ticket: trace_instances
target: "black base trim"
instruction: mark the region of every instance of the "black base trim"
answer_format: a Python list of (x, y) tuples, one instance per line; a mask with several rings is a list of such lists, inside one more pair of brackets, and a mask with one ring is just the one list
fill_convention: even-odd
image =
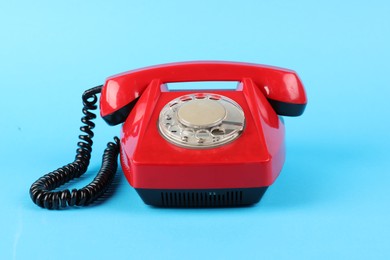
[(136, 189), (136, 190), (144, 202), (146, 204), (159, 207), (229, 207), (249, 205), (259, 202), (268, 187), (261, 187), (259, 188), (250, 188), (228, 189), (192, 189), (194, 190), (186, 189)]

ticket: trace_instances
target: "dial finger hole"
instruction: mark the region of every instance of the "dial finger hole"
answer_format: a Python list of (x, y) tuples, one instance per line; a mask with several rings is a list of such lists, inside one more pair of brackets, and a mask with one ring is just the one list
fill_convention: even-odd
[(169, 105), (171, 108), (179, 104), (176, 102), (174, 102)]
[(182, 136), (187, 136), (187, 137), (195, 135), (194, 134), (194, 130), (192, 129), (187, 129), (189, 128), (185, 129), (182, 131)]
[(211, 131), (211, 135), (217, 137), (221, 136), (225, 134), (225, 130), (222, 128), (213, 128)]
[(208, 138), (210, 134), (209, 131), (205, 130), (198, 130), (195, 135), (195, 136), (197, 139), (201, 139), (204, 140)]
[(211, 100), (220, 100), (221, 98), (222, 97), (215, 95), (213, 95), (208, 98)]
[(201, 93), (197, 93), (199, 94), (195, 94), (194, 97), (197, 99), (205, 99), (206, 97), (206, 95)]
[(185, 97), (181, 97), (180, 99), (182, 102), (186, 102), (192, 100), (192, 97), (188, 96), (183, 96)]

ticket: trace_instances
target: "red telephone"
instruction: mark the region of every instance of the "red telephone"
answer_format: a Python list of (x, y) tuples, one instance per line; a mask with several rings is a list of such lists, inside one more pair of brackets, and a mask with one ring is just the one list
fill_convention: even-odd
[[(81, 138), (85, 145), (79, 149), (75, 162), (79, 159), (77, 165), (64, 167), (46, 175), (34, 183), (29, 191), (34, 203), (46, 208), (56, 208), (75, 205), (87, 205), (101, 195), (112, 180), (116, 170), (116, 161), (118, 150), (123, 171), (129, 182), (136, 190), (146, 204), (167, 207), (193, 207), (236, 206), (257, 203), (270, 185), (275, 181), (281, 170), (285, 159), (284, 136), (284, 121), (277, 115), (296, 116), (303, 114), (307, 101), (305, 91), (300, 79), (294, 71), (262, 65), (234, 62), (206, 61), (195, 61), (160, 65), (131, 71), (109, 77), (103, 87), (92, 88), (83, 98), (85, 107), (93, 109), (96, 101), (96, 94), (101, 91), (100, 108), (101, 116), (110, 125), (123, 124), (120, 140), (120, 144), (109, 143), (103, 159), (102, 176), (98, 175), (90, 185), (79, 190), (51, 191), (69, 180), (82, 174), (67, 172), (76, 171), (85, 171), (90, 159), (84, 150), (89, 150), (92, 143), (87, 137)], [(220, 90), (196, 91), (169, 91), (165, 83), (194, 81), (239, 81), (236, 91)], [(83, 130), (91, 136), (93, 114), (84, 110), (84, 122), (88, 127)], [(61, 174), (65, 176), (63, 181), (57, 180)], [(88, 163), (80, 163), (87, 158)]]

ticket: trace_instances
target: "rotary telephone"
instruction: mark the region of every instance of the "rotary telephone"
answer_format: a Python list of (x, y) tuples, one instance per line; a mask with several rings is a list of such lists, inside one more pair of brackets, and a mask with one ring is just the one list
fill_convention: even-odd
[[(66, 165), (39, 178), (30, 188), (30, 195), (34, 203), (41, 207), (49, 209), (57, 209), (69, 206), (87, 206), (103, 195), (115, 177), (118, 164), (118, 153), (123, 171), (127, 179), (146, 204), (161, 207), (223, 207), (247, 205), (257, 203), (267, 189), (279, 175), (285, 159), (284, 137), (285, 133), (284, 120), (279, 116), (298, 116), (303, 113), (307, 100), (303, 85), (294, 71), (275, 67), (248, 63), (213, 61), (194, 61), (159, 65), (130, 71), (107, 78), (105, 84), (85, 91), (82, 97), (84, 106), (80, 139), (74, 162)], [(100, 92), (100, 115), (110, 125), (123, 124), (120, 137), (108, 143), (103, 155), (101, 168), (92, 182), (81, 189), (66, 190), (57, 190), (60, 186), (86, 172), (90, 159), (95, 115), (92, 111), (96, 109)], [(169, 91), (166, 83), (195, 81), (238, 81), (237, 90), (191, 90)]]

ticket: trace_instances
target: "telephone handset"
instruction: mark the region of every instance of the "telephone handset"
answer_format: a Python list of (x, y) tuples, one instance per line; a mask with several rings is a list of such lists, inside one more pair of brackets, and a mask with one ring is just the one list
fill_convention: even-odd
[(105, 86), (102, 92), (101, 103), (101, 114), (108, 124), (115, 125), (124, 122), (128, 114), (136, 101), (145, 90), (147, 86), (151, 84), (152, 80), (158, 80), (160, 84), (178, 82), (205, 81), (241, 81), (246, 78), (252, 80), (269, 102), (277, 114), (288, 116), (298, 116), (302, 114), (306, 105), (306, 95), (302, 84), (298, 76), (294, 71), (268, 66), (254, 64), (234, 62), (185, 62), (154, 66), (127, 72), (113, 76), (107, 79)]
[[(257, 203), (270, 185), (275, 181), (281, 170), (285, 159), (284, 136), (284, 123), (278, 115), (289, 116), (298, 116), (302, 114), (307, 102), (305, 91), (300, 79), (294, 71), (274, 67), (248, 63), (213, 61), (196, 61), (159, 65), (131, 71), (109, 77), (103, 86), (98, 86), (83, 93), (84, 115), (82, 121), (86, 125), (80, 128), (85, 134), (81, 134), (75, 161), (41, 177), (30, 187), (30, 195), (35, 204), (52, 210), (68, 206), (82, 206), (90, 204), (104, 193), (114, 178), (117, 167), (118, 152), (124, 175), (146, 204), (164, 207), (198, 207), (237, 206)], [(102, 167), (97, 176), (90, 184), (81, 189), (54, 191), (59, 186), (84, 173), (88, 167), (92, 144), (93, 129), (94, 125), (91, 121), (96, 116), (90, 111), (96, 109), (97, 94), (101, 92), (100, 113), (104, 120), (111, 125), (123, 123), (120, 139), (115, 138), (115, 142), (110, 142), (104, 153)], [(238, 81), (238, 86), (235, 91), (219, 90), (197, 91), (193, 90), (169, 91), (165, 83), (194, 81)]]

